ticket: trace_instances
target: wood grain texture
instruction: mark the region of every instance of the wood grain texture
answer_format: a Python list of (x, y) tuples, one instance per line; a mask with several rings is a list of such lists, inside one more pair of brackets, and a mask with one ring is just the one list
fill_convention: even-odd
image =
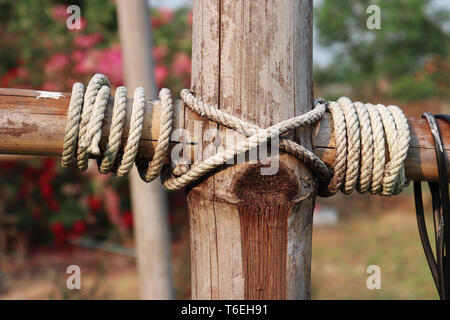
[[(0, 88), (0, 154), (12, 154), (61, 156), (66, 123), (66, 114), (70, 99), (70, 93), (63, 93), (58, 99), (50, 98), (38, 98), (41, 91), (18, 89), (10, 89)], [(159, 133), (160, 121), (160, 106), (158, 100), (147, 100), (142, 134), (139, 146), (139, 156), (151, 159), (153, 155)], [(113, 99), (111, 98), (105, 112), (105, 117), (102, 127), (102, 138), (100, 145), (103, 152), (108, 138), (112, 115)], [(132, 106), (132, 99), (127, 99), (126, 121), (124, 125), (123, 142), (125, 142), (129, 131)], [(182, 128), (180, 114), (180, 101), (175, 101), (174, 128)]]
[[(56, 156), (61, 155), (66, 119), (66, 114), (70, 98), (70, 93), (63, 93), (59, 99), (45, 98), (38, 98), (39, 91), (32, 90), (0, 88), (0, 154), (25, 155)], [(434, 143), (429, 127), (425, 120), (420, 118), (408, 118), (411, 135), (410, 147), (405, 162), (406, 175), (410, 180), (437, 181), (436, 159)], [(139, 147), (139, 157), (151, 159), (154, 151), (159, 133), (160, 106), (158, 100), (147, 100), (147, 109), (145, 113), (144, 125)], [(331, 166), (334, 162), (335, 150), (334, 136), (331, 115), (326, 114), (319, 123), (314, 125), (312, 129), (312, 143), (314, 152), (326, 163)], [(194, 136), (193, 119), (202, 119), (193, 113), (185, 114), (185, 110), (180, 101), (175, 100), (174, 129), (188, 127), (193, 137), (190, 141), (195, 141)], [(447, 174), (450, 178), (450, 124), (442, 120), (438, 120), (447, 157)], [(107, 140), (112, 113), (113, 99), (108, 105), (102, 131), (101, 149), (103, 150)], [(128, 107), (123, 141), (126, 141), (131, 113), (132, 99), (128, 99), (127, 103)], [(172, 136), (173, 146), (181, 141), (177, 136)], [(194, 160), (194, 148), (192, 148), (190, 158)]]
[[(188, 191), (188, 201), (191, 224), (192, 297), (199, 299), (245, 299), (258, 297), (262, 299), (309, 298), (310, 287), (309, 280), (311, 229), (311, 218), (303, 220), (307, 224), (299, 225), (289, 217), (298, 215), (311, 217), (314, 202), (314, 187), (312, 174), (295, 159), (282, 153), (278, 159), (284, 171), (291, 173), (293, 183), (288, 183), (285, 190), (278, 193), (280, 197), (268, 199), (260, 194), (269, 181), (274, 187), (285, 182), (286, 175), (263, 176), (259, 174), (262, 164), (256, 163), (251, 171), (248, 163), (227, 167), (206, 178)], [(200, 1), (194, 1), (194, 20), (192, 88), (196, 95), (206, 102), (217, 105), (222, 110), (264, 127), (307, 111), (312, 102), (311, 63), (312, 1)], [(203, 128), (218, 128), (217, 141), (225, 148), (228, 142), (222, 138), (225, 128), (206, 122)], [(309, 130), (297, 131), (297, 139), (307, 146), (311, 143)], [(244, 192), (238, 188), (242, 181), (248, 181)], [(256, 197), (249, 204), (249, 194)], [(281, 203), (282, 199), (290, 199), (285, 203)]]

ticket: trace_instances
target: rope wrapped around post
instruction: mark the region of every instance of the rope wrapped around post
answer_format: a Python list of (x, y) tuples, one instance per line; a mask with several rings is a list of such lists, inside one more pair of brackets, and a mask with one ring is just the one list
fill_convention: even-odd
[[(244, 153), (276, 137), (280, 137), (280, 149), (296, 157), (314, 172), (319, 184), (319, 196), (330, 196), (340, 189), (348, 195), (355, 189), (362, 193), (369, 191), (373, 194), (388, 195), (400, 193), (406, 184), (403, 164), (408, 150), (410, 136), (407, 120), (401, 109), (396, 106), (371, 105), (352, 101), (344, 96), (336, 102), (327, 102), (322, 99), (316, 99), (312, 110), (304, 114), (280, 122), (266, 129), (261, 128), (220, 110), (201, 101), (189, 89), (182, 89), (181, 98), (186, 105), (203, 117), (234, 130), (246, 136), (245, 140), (206, 159), (189, 167), (177, 166), (162, 183), (167, 189), (174, 190), (186, 187), (221, 165), (226, 163), (240, 153)], [(72, 95), (67, 115), (67, 122), (61, 164), (66, 167), (76, 160), (78, 169), (86, 171), (88, 154), (100, 155), (99, 144), (105, 109), (111, 94), (108, 78), (101, 74), (96, 74), (90, 81), (86, 91), (81, 83), (77, 83), (73, 86)], [(100, 173), (114, 172), (118, 177), (127, 175), (136, 159), (138, 145), (142, 130), (145, 102), (144, 89), (140, 87), (135, 90), (130, 129), (123, 154), (119, 154), (126, 104), (126, 88), (118, 87), (115, 94), (113, 117), (109, 138), (103, 157), (99, 162)], [(298, 143), (280, 136), (297, 128), (308, 126), (320, 120), (327, 110), (332, 114), (336, 147), (336, 154), (333, 168), (328, 167), (318, 156)], [(162, 106), (160, 132), (154, 157), (149, 164), (136, 163), (142, 179), (148, 182), (154, 180), (161, 172), (168, 153), (173, 121), (173, 101), (169, 89), (161, 89), (159, 96)], [(388, 149), (389, 159), (386, 159), (385, 144)]]

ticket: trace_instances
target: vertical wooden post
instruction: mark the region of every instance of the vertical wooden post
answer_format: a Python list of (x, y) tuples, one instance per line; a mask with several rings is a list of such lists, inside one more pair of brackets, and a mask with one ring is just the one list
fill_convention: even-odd
[[(141, 296), (144, 299), (173, 299), (173, 294), (170, 257), (170, 244), (167, 220), (167, 208), (166, 197), (159, 181), (154, 181), (148, 184), (142, 181), (134, 167), (130, 176), (130, 188), (134, 219), (134, 225)], [(146, 0), (119, 0), (117, 3), (121, 44), (124, 60), (125, 80), (130, 96), (136, 87), (144, 86), (148, 98), (157, 98), (157, 91), (154, 79), (149, 9)]]
[[(208, 177), (187, 192), (190, 219), (191, 247), (192, 299), (310, 299), (310, 269), (312, 226), (312, 216), (316, 193), (315, 179), (310, 171), (296, 159), (289, 155), (279, 153), (279, 171), (273, 176), (260, 174), (261, 163), (228, 166)], [(280, 121), (308, 111), (312, 106), (312, 0), (250, 0), (195, 0), (194, 4), (193, 23), (193, 51), (192, 89), (201, 99), (243, 119), (266, 128)], [(292, 137), (306, 147), (311, 148), (310, 129), (296, 131)], [(224, 128), (204, 121), (203, 132), (211, 128), (217, 128), (224, 134)], [(193, 133), (193, 121), (186, 121), (186, 127)], [(188, 113), (190, 119), (197, 117)]]

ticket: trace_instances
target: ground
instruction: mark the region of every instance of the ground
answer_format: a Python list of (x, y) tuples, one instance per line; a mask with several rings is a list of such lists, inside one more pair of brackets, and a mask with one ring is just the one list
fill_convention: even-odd
[[(312, 299), (436, 299), (437, 295), (423, 252), (418, 234), (410, 187), (402, 195), (388, 198), (354, 194), (350, 196), (338, 195), (329, 199), (319, 199), (320, 203), (336, 208), (341, 215), (336, 225), (314, 227), (313, 238), (312, 271)], [(37, 252), (26, 259), (14, 257), (2, 261), (2, 283), (0, 299), (93, 299), (137, 299), (139, 294), (135, 258), (72, 246), (70, 250)], [(177, 298), (188, 299), (190, 295), (188, 236), (186, 232), (172, 246), (174, 272)], [(65, 271), (69, 264), (78, 264), (82, 271), (82, 290), (66, 290), (67, 275)], [(370, 265), (378, 265), (381, 269), (381, 290), (369, 290), (366, 286), (366, 268)], [(425, 197), (425, 203), (429, 209), (429, 197)], [(133, 247), (132, 239), (124, 246)]]
[[(341, 214), (341, 219), (336, 226), (315, 228), (313, 234), (312, 275), (312, 299), (438, 299), (437, 293), (421, 246), (410, 187), (402, 195), (388, 198), (359, 195), (346, 196), (341, 194), (334, 199), (321, 201), (334, 206)], [(366, 285), (366, 281), (370, 274), (365, 273), (368, 265), (378, 265), (381, 270), (381, 290), (369, 290)], [(424, 197), (429, 209), (429, 197)], [(351, 212), (347, 205), (351, 202)], [(432, 226), (429, 219), (427, 225)]]

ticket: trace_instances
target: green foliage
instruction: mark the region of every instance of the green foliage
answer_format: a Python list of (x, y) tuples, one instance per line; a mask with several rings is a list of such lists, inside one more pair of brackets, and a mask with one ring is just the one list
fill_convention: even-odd
[(189, 87), (190, 80), (191, 66), (190, 58), (192, 45), (191, 13), (189, 8), (180, 8), (175, 11), (164, 9), (157, 10), (151, 9), (151, 17), (153, 37), (154, 52), (155, 72), (155, 76), (158, 87), (167, 87), (172, 89), (174, 94), (178, 94), (182, 88)]
[(404, 76), (397, 79), (392, 85), (391, 90), (392, 95), (406, 101), (414, 101), (423, 100), (435, 96), (437, 93), (437, 89), (434, 83), (431, 79), (427, 78), (417, 80), (412, 77), (408, 76)]
[[(442, 60), (448, 64), (450, 60), (450, 32), (443, 27), (450, 22), (450, 11), (435, 12), (430, 9), (430, 0), (398, 0), (394, 1), (350, 0), (345, 2), (330, 0), (323, 0), (315, 9), (315, 18), (318, 34), (319, 43), (331, 49), (336, 48), (340, 49), (333, 63), (328, 67), (319, 71), (315, 79), (320, 85), (332, 81), (346, 81), (352, 83), (356, 88), (365, 85), (373, 86), (381, 79), (388, 80), (392, 85), (391, 94), (405, 98), (408, 94), (405, 86), (411, 85), (410, 89), (420, 87), (419, 83), (425, 86), (415, 97), (424, 97), (433, 94), (442, 94), (443, 92), (437, 89), (437, 84), (430, 79), (414, 83), (415, 75), (436, 59)], [(366, 21), (370, 14), (366, 13), (366, 8), (373, 3), (379, 6), (381, 11), (381, 29), (369, 30), (366, 25)], [(410, 79), (407, 84), (406, 78)]]

